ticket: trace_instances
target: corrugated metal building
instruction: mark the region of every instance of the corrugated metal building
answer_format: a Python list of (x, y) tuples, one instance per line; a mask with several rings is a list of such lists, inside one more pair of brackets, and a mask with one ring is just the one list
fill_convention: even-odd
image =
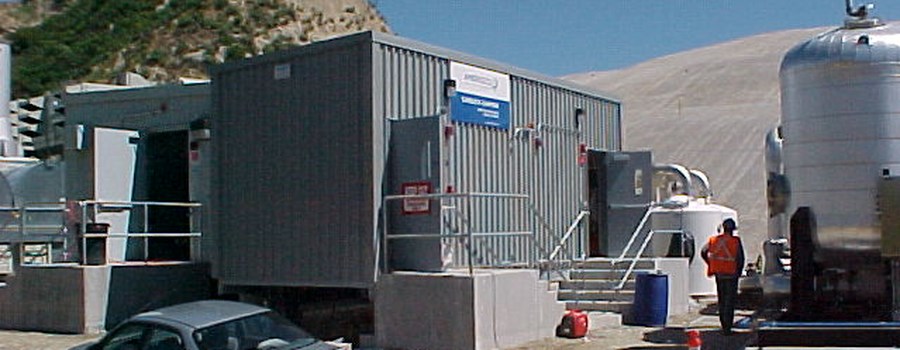
[[(409, 180), (428, 180), (432, 192), (481, 192), (528, 195), (524, 204), (474, 200), (466, 206), (466, 220), (473, 230), (502, 231), (521, 225), (535, 232), (531, 238), (497, 237), (480, 239), (479, 264), (532, 261), (550, 252), (587, 202), (585, 148), (616, 150), (621, 149), (621, 104), (616, 100), (566, 82), (472, 56), (384, 34), (365, 32), (212, 68), (212, 145), (216, 158), (213, 163), (212, 206), (217, 208), (213, 229), (219, 245), (213, 273), (224, 285), (371, 288), (378, 276), (382, 197), (402, 192), (398, 185)], [(498, 103), (504, 111), (490, 117), (501, 122), (463, 121), (447, 116), (447, 108), (456, 108), (444, 94), (452, 74), (460, 92), (465, 91), (464, 70), (472, 73), (472, 82), (497, 89), (498, 81), (505, 96)], [(407, 138), (423, 136), (429, 149), (398, 152)], [(573, 247), (577, 255), (584, 251), (585, 238), (582, 234)], [(444, 209), (430, 211), (440, 225)], [(410, 120), (421, 120), (422, 126), (403, 123)], [(491, 99), (483, 99), (485, 108), (494, 106)], [(392, 208), (391, 220), (396, 220), (399, 209)], [(477, 78), (479, 71), (491, 79)]]

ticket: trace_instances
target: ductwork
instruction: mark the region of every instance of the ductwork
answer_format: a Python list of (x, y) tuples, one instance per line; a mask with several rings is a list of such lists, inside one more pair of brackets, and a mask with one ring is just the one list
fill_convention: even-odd
[(690, 172), (693, 188), (694, 186), (694, 191), (693, 195), (696, 197), (705, 198), (711, 198), (713, 194), (709, 180), (706, 174), (699, 170), (695, 169), (691, 169)]
[(10, 118), (11, 80), (12, 71), (11, 70), (11, 49), (9, 45), (5, 43), (0, 43), (0, 155), (8, 157), (17, 155), (15, 144), (12, 135), (12, 124)]
[(661, 173), (659, 172), (675, 175), (681, 183), (682, 188), (681, 189), (682, 193), (672, 193), (675, 194), (684, 194), (693, 195), (693, 188), (692, 184), (691, 175), (687, 168), (683, 166), (676, 164), (654, 164), (654, 172)]

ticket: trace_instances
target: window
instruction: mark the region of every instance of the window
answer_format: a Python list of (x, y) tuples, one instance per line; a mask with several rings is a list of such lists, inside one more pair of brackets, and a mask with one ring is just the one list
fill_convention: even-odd
[(177, 333), (164, 329), (158, 328), (154, 330), (147, 344), (146, 350), (185, 350), (181, 337)]
[(107, 339), (110, 339), (100, 348), (103, 350), (140, 350), (143, 334), (147, 331), (147, 327), (145, 325), (137, 324), (131, 324), (119, 329)]
[(103, 350), (185, 350), (182, 340), (178, 333), (172, 330), (149, 324), (137, 323), (125, 325), (107, 338), (108, 340), (99, 348)]

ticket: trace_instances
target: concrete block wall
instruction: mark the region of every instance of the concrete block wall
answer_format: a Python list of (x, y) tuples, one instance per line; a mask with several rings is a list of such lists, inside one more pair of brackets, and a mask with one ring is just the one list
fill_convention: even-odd
[(210, 297), (210, 285), (207, 266), (202, 264), (175, 264), (171, 265), (114, 265), (92, 266), (65, 265), (47, 266), (16, 266), (15, 275), (8, 278), (6, 286), (0, 288), (0, 329), (40, 331), (63, 333), (97, 333), (114, 327), (117, 323), (138, 312), (182, 302)]
[(0, 329), (9, 329), (56, 332), (61, 333), (81, 333), (84, 328), (84, 289), (82, 288), (83, 274), (81, 269), (61, 267), (43, 267), (15, 266), (15, 275), (7, 278), (7, 285), (0, 289)]
[(472, 277), (465, 273), (426, 273), (400, 272), (381, 276), (376, 286), (375, 301), (375, 330), (378, 347), (388, 349), (490, 349), (505, 348), (554, 335), (555, 327), (564, 312), (564, 305), (556, 300), (556, 291), (549, 288), (546, 282), (540, 281), (537, 272), (532, 270), (478, 270)]

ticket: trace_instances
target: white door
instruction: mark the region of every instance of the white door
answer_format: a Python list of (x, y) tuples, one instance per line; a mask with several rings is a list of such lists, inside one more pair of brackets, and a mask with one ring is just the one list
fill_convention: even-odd
[[(99, 201), (130, 202), (132, 198), (137, 150), (137, 144), (130, 141), (139, 137), (138, 131), (104, 128), (94, 128), (94, 198)], [(109, 233), (127, 233), (130, 216), (130, 211), (99, 213), (96, 218), (96, 222), (110, 224)], [(121, 237), (107, 239), (107, 262), (124, 262), (128, 239)]]

